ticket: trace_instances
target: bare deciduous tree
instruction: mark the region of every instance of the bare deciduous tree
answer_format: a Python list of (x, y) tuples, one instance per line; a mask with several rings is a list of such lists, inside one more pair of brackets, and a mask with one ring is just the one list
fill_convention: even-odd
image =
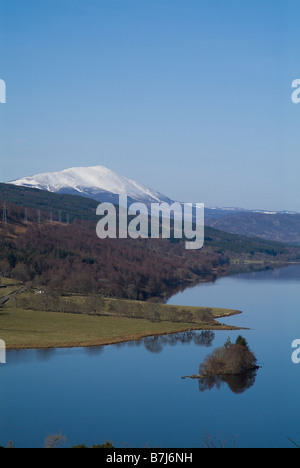
[(66, 444), (66, 437), (59, 433), (60, 434), (55, 434), (47, 436), (44, 443), (44, 448), (52, 449), (62, 447)]

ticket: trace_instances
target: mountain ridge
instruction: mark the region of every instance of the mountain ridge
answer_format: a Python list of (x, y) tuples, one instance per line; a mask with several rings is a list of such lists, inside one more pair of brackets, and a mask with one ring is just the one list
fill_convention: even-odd
[[(100, 202), (108, 201), (117, 202), (117, 195), (127, 195), (129, 199), (133, 201), (158, 202), (164, 202), (172, 203), (175, 201), (166, 195), (151, 188), (143, 184), (119, 174), (104, 166), (100, 165), (88, 167), (73, 167), (60, 171), (40, 173), (31, 176), (27, 176), (11, 181), (5, 183), (23, 187), (34, 188), (55, 193), (62, 193), (82, 196), (93, 199)], [(258, 209), (253, 210), (240, 207), (205, 207), (209, 218), (219, 218), (237, 213), (256, 213), (272, 215), (283, 214), (296, 215), (300, 213), (293, 211), (284, 210), (278, 211), (274, 210)]]
[(75, 194), (96, 200), (100, 202), (107, 201), (116, 202), (116, 196), (123, 195), (127, 195), (130, 200), (142, 202), (148, 204), (152, 202), (173, 202), (170, 198), (140, 183), (125, 177), (103, 166), (95, 166), (91, 167), (74, 167), (58, 172), (42, 173), (8, 182), (9, 184), (49, 191), (53, 193), (60, 193)]
[[(84, 198), (91, 201), (86, 203), (92, 219), (92, 200), (99, 203), (108, 202), (118, 205), (119, 201), (119, 195), (127, 195), (129, 204), (136, 202), (142, 202), (148, 206), (152, 203), (163, 202), (171, 204), (175, 201), (167, 196), (133, 180), (116, 173), (103, 166), (95, 166), (91, 167), (75, 167), (58, 172), (44, 173), (18, 179), (5, 184), (12, 187), (27, 188), (31, 190), (40, 190), (44, 195), (40, 197), (44, 199), (46, 193), (62, 194)], [(205, 207), (205, 225), (228, 233), (260, 238), (273, 241), (300, 245), (300, 214), (288, 211), (252, 210), (230, 207)], [(71, 200), (66, 203), (70, 209)], [(19, 194), (13, 194), (19, 200)], [(2, 194), (6, 191), (2, 188)], [(12, 191), (8, 195), (8, 201)]]
[[(106, 297), (145, 300), (156, 298), (163, 301), (176, 291), (201, 281), (214, 281), (218, 276), (241, 272), (261, 270), (285, 265), (289, 262), (298, 262), (300, 258), (300, 248), (226, 233), (209, 227), (205, 227), (205, 244), (202, 250), (190, 251), (185, 249), (184, 241), (176, 239), (121, 239), (99, 239), (96, 234), (95, 226), (96, 210), (97, 202), (83, 197), (55, 194), (39, 190), (0, 184), (0, 199), (6, 198), (6, 221), (0, 219), (0, 276), (8, 276), (22, 281), (45, 286), (51, 291), (61, 291), (61, 293), (100, 294)], [(69, 209), (74, 211), (74, 218), (65, 215), (70, 215)], [(11, 203), (14, 196), (19, 204)], [(25, 208), (30, 203), (32, 208)], [(57, 217), (59, 211), (61, 216)]]

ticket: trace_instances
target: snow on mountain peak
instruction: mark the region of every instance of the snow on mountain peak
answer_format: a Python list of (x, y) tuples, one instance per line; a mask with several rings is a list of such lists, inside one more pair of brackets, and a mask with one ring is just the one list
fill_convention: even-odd
[(127, 195), (132, 198), (137, 200), (164, 201), (169, 198), (135, 181), (118, 174), (103, 166), (97, 166), (93, 167), (75, 167), (58, 172), (48, 173), (44, 173), (22, 178), (9, 183), (14, 185), (35, 188), (52, 192), (69, 193), (75, 193), (97, 199), (99, 194), (106, 192), (116, 195)]

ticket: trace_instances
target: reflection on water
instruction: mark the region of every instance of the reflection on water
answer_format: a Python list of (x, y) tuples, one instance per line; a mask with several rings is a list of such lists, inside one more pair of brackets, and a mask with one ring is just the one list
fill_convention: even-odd
[(254, 386), (257, 374), (257, 370), (251, 370), (238, 375), (213, 375), (204, 379), (199, 379), (199, 389), (201, 393), (207, 390), (211, 390), (215, 388), (220, 389), (224, 382), (226, 383), (231, 391), (236, 394), (241, 394), (249, 389)]
[(254, 263), (239, 265), (229, 265), (227, 269), (226, 274), (220, 275), (216, 273), (212, 274), (206, 274), (199, 278), (194, 283), (177, 285), (176, 287), (170, 289), (170, 293), (167, 297), (167, 303), (180, 293), (188, 292), (188, 291), (202, 284), (213, 284), (220, 280), (222, 276), (235, 278), (259, 280), (291, 280), (289, 279), (300, 280), (300, 273), (299, 262), (295, 262), (292, 264), (288, 263), (284, 264), (277, 264), (273, 266), (266, 265), (259, 263)]
[(142, 340), (142, 342), (147, 350), (152, 353), (161, 353), (166, 345), (175, 346), (180, 343), (183, 344), (188, 344), (193, 343), (198, 346), (211, 347), (215, 337), (215, 334), (211, 331), (204, 331), (200, 332), (192, 331), (187, 331), (181, 333), (169, 335), (160, 336), (148, 337)]
[(265, 271), (258, 272), (254, 271), (250, 273), (241, 273), (234, 276), (239, 279), (256, 280), (262, 281), (263, 280), (275, 280), (288, 281), (292, 280), (299, 281), (300, 277), (300, 271), (299, 264), (293, 264), (295, 265), (290, 265), (286, 267), (277, 268), (273, 269), (269, 267), (265, 267)]
[(299, 424), (300, 416), (299, 394), (300, 382), (299, 366), (293, 364), (291, 358), (293, 340), (299, 337), (300, 266), (288, 269), (222, 278), (215, 284), (204, 284), (172, 299), (172, 303), (192, 306), (223, 307), (242, 310), (244, 315), (232, 317), (233, 324), (250, 328), (243, 332), (263, 365), (263, 370), (236, 376), (226, 376), (183, 383), (180, 377), (188, 372), (192, 373), (213, 349), (223, 345), (228, 335), (233, 342), (237, 337), (238, 331), (223, 332), (195, 331), (144, 339), (137, 342), (94, 348), (72, 349), (8, 351), (7, 365), (0, 367), (0, 415), (0, 446), (12, 439), (17, 447), (38, 447), (48, 434), (67, 434), (70, 446), (85, 442), (88, 446), (112, 439), (117, 446), (144, 447), (147, 443), (154, 447), (199, 447), (201, 435), (206, 431), (216, 436), (230, 437), (238, 433), (238, 447), (292, 447), (287, 435), (294, 440), (300, 440)]
[[(204, 347), (211, 347), (215, 338), (215, 333), (211, 331), (188, 331), (169, 335), (147, 337), (139, 341), (135, 341), (125, 342), (113, 345), (116, 348), (144, 347), (144, 348), (151, 353), (161, 353), (166, 346), (175, 346), (178, 344), (193, 344)], [(56, 355), (61, 355), (71, 350), (65, 349), (38, 349), (36, 350), (10, 350), (7, 352), (9, 365), (29, 363), (36, 361), (48, 361)], [(102, 355), (105, 351), (106, 346), (84, 347), (83, 352), (90, 356), (96, 357)]]
[(35, 351), (36, 353), (37, 359), (41, 361), (47, 361), (51, 359), (54, 355), (55, 353), (55, 349), (39, 349)]
[(85, 353), (90, 356), (97, 356), (101, 355), (104, 351), (104, 347), (103, 347), (97, 346), (99, 347), (90, 347), (84, 348)]
[(168, 335), (154, 336), (144, 338), (139, 341), (125, 342), (113, 345), (118, 348), (127, 347), (137, 347), (144, 346), (146, 350), (152, 353), (161, 353), (166, 346), (175, 346), (178, 344), (191, 344), (193, 343), (198, 346), (211, 347), (215, 338), (215, 333), (211, 331), (205, 330), (207, 331), (187, 331)]
[(49, 361), (54, 357), (57, 351), (56, 349), (51, 348), (49, 349), (23, 350), (7, 350), (7, 362), (10, 366), (13, 365), (30, 363), (36, 361), (45, 361), (43, 362)]
[(186, 332), (175, 334), (162, 336), (148, 337), (143, 340), (144, 345), (147, 350), (152, 353), (159, 353), (163, 351), (164, 346), (168, 345), (175, 346), (179, 343), (184, 344), (188, 344), (193, 343), (198, 346), (211, 347), (215, 336), (214, 332), (208, 331), (197, 332), (195, 331), (186, 331)]

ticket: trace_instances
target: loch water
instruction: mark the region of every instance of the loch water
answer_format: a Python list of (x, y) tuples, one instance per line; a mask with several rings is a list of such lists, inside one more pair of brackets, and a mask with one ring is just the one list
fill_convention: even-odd
[[(117, 447), (155, 447), (186, 448), (203, 447), (209, 439), (230, 447), (294, 447), (290, 439), (300, 444), (300, 366), (292, 362), (292, 342), (300, 337), (300, 265), (293, 265), (286, 268), (221, 278), (214, 283), (204, 283), (176, 295), (168, 302), (172, 304), (218, 307), (242, 310), (243, 314), (224, 319), (222, 322), (249, 329), (241, 331), (188, 332), (98, 348), (7, 351), (7, 363), (0, 366), (0, 445), (6, 446), (10, 440), (17, 447), (43, 447), (46, 436), (60, 433), (67, 437), (67, 446), (100, 444), (107, 440), (113, 441)], [(245, 336), (261, 367), (256, 374), (245, 378), (217, 382), (209, 386), (197, 380), (181, 380), (182, 376), (196, 374), (200, 363), (216, 348), (223, 345), (229, 335), (233, 342), (239, 334)]]

